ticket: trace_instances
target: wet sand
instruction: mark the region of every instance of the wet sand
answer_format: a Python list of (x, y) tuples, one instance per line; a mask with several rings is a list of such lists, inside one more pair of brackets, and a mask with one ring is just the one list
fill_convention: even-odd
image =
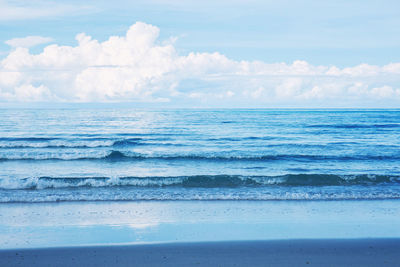
[(0, 266), (188, 266), (389, 266), (400, 266), (400, 235), (399, 200), (377, 200), (373, 201), (278, 201), (274, 202), (254, 201), (234, 201), (114, 202), (19, 203), (0, 205)]
[(0, 250), (0, 266), (101, 266), (399, 266), (400, 260), (400, 239), (307, 239), (303, 240), (244, 241), (214, 242), (174, 243), (113, 246), (97, 246), (50, 248), (15, 249)]

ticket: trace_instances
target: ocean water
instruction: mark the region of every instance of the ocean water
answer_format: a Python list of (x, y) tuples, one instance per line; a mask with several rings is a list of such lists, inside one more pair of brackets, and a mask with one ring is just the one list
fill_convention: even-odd
[(210, 110), (194, 110), (84, 109), (0, 109), (0, 203), (23, 202), (93, 201), (198, 200), (353, 200), (400, 199), (400, 110)]

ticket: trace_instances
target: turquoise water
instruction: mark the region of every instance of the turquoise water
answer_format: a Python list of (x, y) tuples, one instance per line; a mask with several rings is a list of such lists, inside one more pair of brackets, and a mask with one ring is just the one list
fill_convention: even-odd
[(108, 109), (0, 109), (0, 202), (110, 201), (119, 200), (331, 200), (400, 199), (400, 110), (161, 110)]

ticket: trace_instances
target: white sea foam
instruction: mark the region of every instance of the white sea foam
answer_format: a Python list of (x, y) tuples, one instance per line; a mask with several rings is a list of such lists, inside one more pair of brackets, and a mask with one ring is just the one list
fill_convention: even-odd
[(166, 187), (173, 186), (183, 188), (250, 188), (278, 186), (291, 187), (327, 186), (376, 185), (383, 184), (396, 185), (400, 184), (400, 176), (374, 175), (339, 175), (317, 174), (286, 174), (288, 175), (270, 176), (249, 176), (227, 175), (208, 175), (153, 177), (30, 177), (21, 179), (9, 178), (4, 178), (0, 179), (0, 189), (32, 189), (61, 188), (98, 187), (123, 187), (128, 186), (141, 188), (152, 187)]

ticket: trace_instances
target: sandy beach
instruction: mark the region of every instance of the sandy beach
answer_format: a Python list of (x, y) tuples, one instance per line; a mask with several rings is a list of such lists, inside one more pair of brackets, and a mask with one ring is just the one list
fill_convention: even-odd
[(55, 248), (19, 249), (4, 250), (0, 251), (0, 266), (122, 266), (398, 266), (400, 259), (400, 239), (315, 239), (313, 240), (293, 240), (221, 242), (177, 243), (117, 246), (95, 246)]
[(29, 204), (23, 203), (0, 205), (0, 266), (264, 266), (396, 266), (400, 261), (399, 202), (395, 200), (373, 201), (308, 201), (302, 202), (292, 201), (262, 202), (244, 201), (225, 201), (117, 202), (78, 202)]

